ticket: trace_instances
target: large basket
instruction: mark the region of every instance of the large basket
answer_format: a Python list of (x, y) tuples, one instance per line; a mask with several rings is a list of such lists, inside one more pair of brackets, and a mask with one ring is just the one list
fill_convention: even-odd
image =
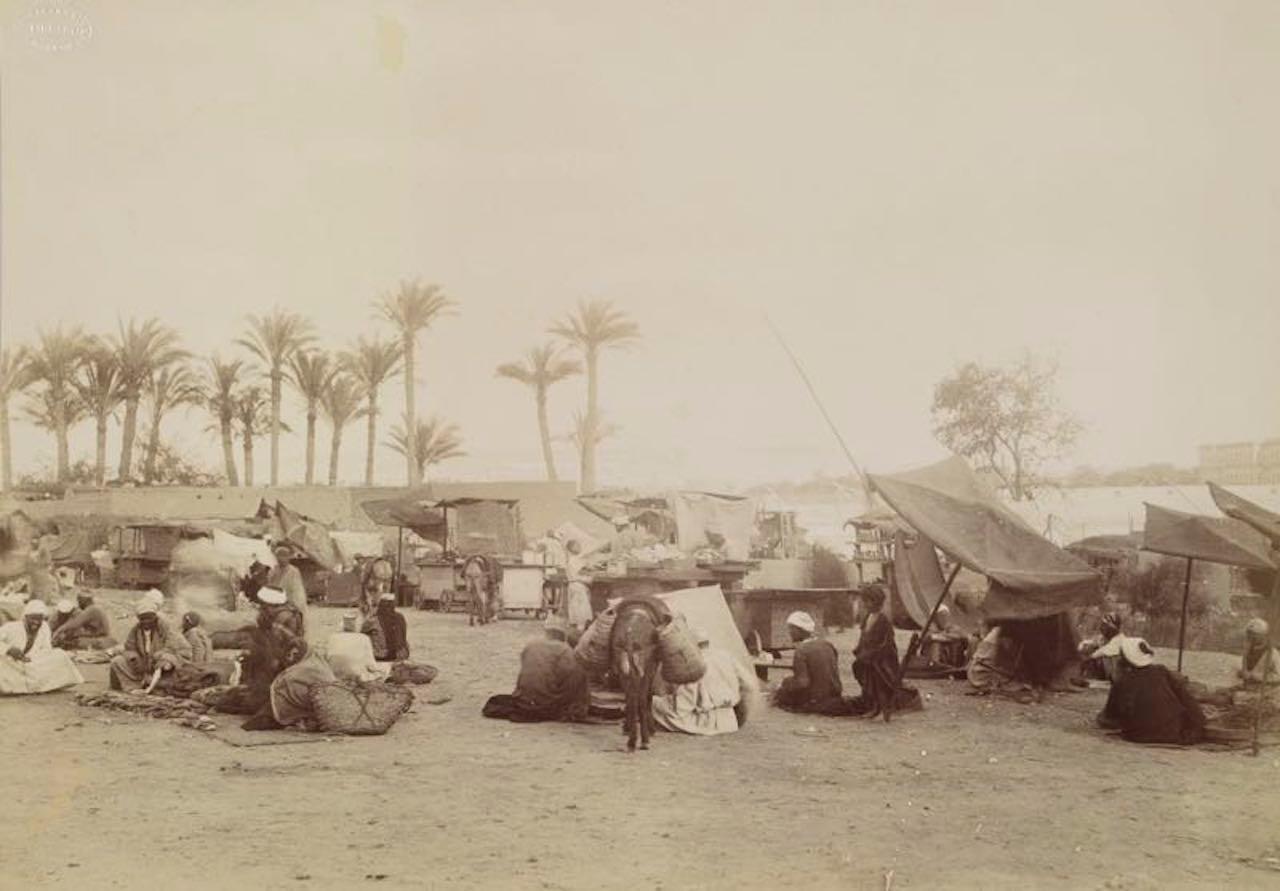
[(609, 608), (597, 615), (583, 633), (575, 648), (575, 653), (584, 667), (590, 671), (601, 672), (608, 668), (611, 645), (611, 637), (617, 614), (615, 608)]
[(671, 684), (684, 684), (696, 682), (702, 678), (706, 670), (706, 665), (698, 646), (688, 628), (683, 616), (677, 615), (672, 621), (658, 630), (658, 645), (661, 658), (663, 680)]
[(311, 702), (319, 731), (345, 735), (383, 735), (411, 706), (414, 700), (413, 693), (405, 687), (376, 683), (329, 683), (316, 685), (311, 692)]

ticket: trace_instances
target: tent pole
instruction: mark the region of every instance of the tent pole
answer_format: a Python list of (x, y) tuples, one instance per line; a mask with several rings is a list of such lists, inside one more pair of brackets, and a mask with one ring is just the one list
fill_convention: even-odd
[(393, 580), (393, 593), (396, 595), (397, 603), (399, 602), (399, 588), (402, 569), (403, 541), (403, 526), (398, 526), (398, 533), (397, 556), (395, 571), (395, 576)]
[[(1265, 642), (1268, 652), (1263, 661), (1263, 673), (1262, 682), (1257, 691), (1253, 719), (1251, 752), (1254, 757), (1258, 756), (1260, 752), (1259, 734), (1266, 692), (1270, 676), (1271, 665), (1270, 652), (1272, 638), (1269, 635)], [(1280, 570), (1276, 573), (1271, 593), (1271, 606), (1274, 614), (1276, 601), (1280, 596)]]
[(947, 580), (941, 593), (927, 618), (924, 626), (912, 645), (908, 647), (907, 655), (900, 663), (895, 685), (900, 687), (908, 664), (924, 641), (938, 611), (942, 605), (949, 591), (961, 568), (961, 564), (957, 563)]
[(1184, 593), (1182, 605), (1179, 640), (1179, 647), (1177, 669), (1181, 674), (1183, 661), (1183, 652), (1185, 645), (1185, 635), (1188, 611), (1189, 593), (1192, 571), (1193, 559), (1188, 556), (1184, 582)]

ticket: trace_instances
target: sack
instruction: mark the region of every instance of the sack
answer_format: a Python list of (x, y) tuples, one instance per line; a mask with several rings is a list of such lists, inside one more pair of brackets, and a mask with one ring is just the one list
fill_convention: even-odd
[(387, 683), (395, 685), (422, 685), (431, 683), (438, 674), (438, 670), (434, 667), (429, 665), (409, 662), (399, 662), (392, 665)]
[(696, 682), (702, 678), (706, 670), (706, 665), (698, 646), (688, 628), (683, 616), (677, 615), (673, 620), (658, 630), (658, 644), (661, 661), (663, 679), (672, 684), (684, 684)]
[(310, 698), (317, 728), (321, 732), (348, 735), (382, 735), (411, 707), (414, 700), (413, 693), (404, 687), (375, 683), (326, 683), (313, 686)]
[(597, 615), (584, 631), (576, 646), (574, 651), (579, 660), (588, 671), (602, 672), (608, 668), (611, 644), (611, 637), (617, 614), (615, 608), (609, 608)]

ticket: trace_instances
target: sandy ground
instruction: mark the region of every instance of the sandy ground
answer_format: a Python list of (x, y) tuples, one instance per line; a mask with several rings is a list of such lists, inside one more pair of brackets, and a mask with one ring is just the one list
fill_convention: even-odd
[[(409, 612), (414, 657), (437, 665), (453, 699), (444, 705), (419, 704), (385, 737), (241, 748), (174, 724), (80, 707), (69, 692), (2, 701), (7, 826), (1, 887), (354, 888), (758, 888), (1105, 888), (1280, 887), (1280, 749), (1253, 758), (1241, 753), (1139, 747), (1106, 737), (1090, 727), (1106, 690), (1058, 695), (1037, 706), (967, 696), (962, 682), (921, 682), (927, 709), (886, 723), (794, 716), (768, 708), (736, 735), (709, 739), (661, 734), (650, 752), (627, 755), (616, 726), (514, 725), (480, 717), (486, 695), (510, 690), (521, 644), (540, 630), (537, 622), (513, 620), (471, 630), (463, 616)], [(1200, 680), (1225, 683), (1232, 661), (1218, 654), (1190, 654), (1189, 669)], [(88, 666), (86, 689), (105, 686), (104, 667)], [(851, 634), (836, 636), (846, 676)], [(337, 627), (337, 610), (318, 610), (323, 628)]]

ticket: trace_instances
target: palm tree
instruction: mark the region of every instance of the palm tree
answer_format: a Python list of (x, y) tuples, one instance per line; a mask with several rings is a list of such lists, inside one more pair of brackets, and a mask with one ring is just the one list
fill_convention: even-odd
[(507, 363), (497, 367), (497, 375), (525, 384), (534, 390), (541, 445), (548, 478), (552, 482), (558, 480), (551, 444), (551, 437), (547, 415), (547, 396), (550, 386), (582, 372), (581, 362), (560, 357), (556, 345), (546, 344), (529, 350), (522, 363)]
[[(598, 300), (580, 303), (575, 314), (571, 314), (550, 329), (550, 333), (561, 338), (581, 353), (585, 361), (588, 386), (585, 425), (593, 430), (600, 425), (598, 398), (598, 364), (601, 351), (612, 348), (622, 348), (633, 344), (640, 336), (639, 326), (622, 311), (615, 308), (609, 301)], [(584, 437), (582, 445), (580, 488), (585, 494), (596, 490), (596, 446), (602, 436), (596, 432)]]
[(95, 462), (95, 482), (100, 487), (105, 484), (108, 423), (114, 416), (125, 398), (120, 379), (120, 369), (118, 355), (108, 344), (95, 340), (89, 349), (74, 384), (79, 398), (95, 422), (96, 441)]
[(82, 416), (83, 406), (75, 389), (75, 380), (91, 342), (77, 326), (66, 330), (60, 325), (50, 331), (40, 331), (35, 349), (31, 352), (28, 367), (31, 380), (43, 388), (27, 411), (34, 423), (54, 433), (57, 453), (57, 482), (64, 482), (70, 477), (68, 431)]
[(250, 386), (242, 390), (236, 400), (236, 419), (240, 422), (243, 447), (244, 473), (245, 487), (251, 487), (254, 483), (254, 439), (262, 434), (272, 423), (268, 397), (265, 391), (259, 386)]
[(312, 342), (311, 323), (298, 314), (283, 311), (277, 308), (269, 315), (248, 317), (248, 333), (236, 341), (265, 364), (271, 387), (271, 419), (270, 423), (271, 443), (271, 486), (279, 485), (279, 435), (282, 429), (281, 417), (282, 386), (287, 364), (292, 355)]
[(374, 482), (374, 461), (378, 412), (378, 393), (381, 386), (401, 370), (402, 344), (393, 341), (376, 338), (369, 340), (361, 337), (349, 351), (343, 354), (341, 361), (343, 368), (351, 374), (364, 392), (367, 403), (365, 410), (367, 421), (367, 444), (365, 486), (372, 486)]
[(130, 477), (133, 464), (133, 452), (136, 440), (139, 405), (153, 374), (188, 357), (189, 353), (179, 347), (180, 339), (176, 331), (162, 324), (154, 317), (140, 324), (131, 319), (127, 327), (120, 321), (118, 334), (112, 342), (119, 364), (119, 374), (125, 409), (118, 476), (122, 481)]
[(328, 480), (330, 486), (337, 486), (339, 456), (345, 427), (352, 421), (361, 416), (364, 412), (360, 404), (364, 400), (365, 395), (359, 383), (348, 374), (340, 372), (331, 377), (320, 401), (320, 407), (332, 428)]
[[(417, 279), (410, 281), (401, 281), (395, 294), (382, 297), (376, 304), (379, 315), (394, 326), (400, 337), (404, 360), (405, 414), (408, 431), (416, 431), (416, 344), (419, 333), (430, 328), (434, 321), (457, 305), (439, 286), (432, 284), (421, 285)], [(414, 461), (406, 456), (409, 486), (421, 484), (421, 477), (416, 475)]]
[(20, 347), (12, 350), (6, 349), (0, 352), (0, 450), (3, 454), (0, 458), (0, 488), (7, 491), (12, 488), (12, 456), (10, 422), (10, 403), (13, 397), (20, 394), (31, 382), (26, 348)]
[(449, 459), (466, 455), (461, 446), (461, 439), (456, 425), (444, 423), (433, 417), (424, 421), (419, 421), (417, 427), (411, 433), (399, 425), (393, 428), (387, 445), (413, 463), (417, 479), (424, 480), (427, 468)]
[(241, 360), (224, 361), (216, 353), (209, 358), (202, 398), (203, 403), (208, 411), (216, 418), (220, 435), (226, 474), (229, 486), (239, 486), (239, 479), (233, 451), (233, 422), (238, 419), (239, 399), (238, 388), (244, 364)]
[(307, 432), (306, 437), (306, 465), (305, 484), (311, 486), (314, 482), (316, 431), (316, 423), (319, 412), (320, 403), (338, 369), (329, 354), (319, 351), (311, 352), (299, 351), (289, 358), (289, 379), (306, 403)]
[(160, 370), (152, 377), (148, 394), (151, 410), (151, 422), (150, 433), (146, 449), (143, 480), (146, 484), (152, 482), (156, 475), (156, 463), (161, 441), (161, 425), (166, 414), (178, 406), (197, 404), (201, 398), (201, 389), (197, 378), (190, 368), (183, 364)]
[(598, 422), (594, 425), (589, 425), (585, 416), (581, 411), (575, 411), (573, 417), (573, 429), (565, 438), (572, 443), (581, 456), (585, 444), (590, 443), (593, 448), (599, 445), (606, 439), (617, 434), (619, 428), (615, 425)]

